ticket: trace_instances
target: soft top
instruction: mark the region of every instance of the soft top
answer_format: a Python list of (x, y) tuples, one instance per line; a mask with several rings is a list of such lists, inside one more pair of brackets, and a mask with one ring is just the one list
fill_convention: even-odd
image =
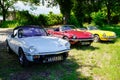
[(35, 25), (26, 25), (24, 26), (18, 26), (15, 28), (14, 29), (14, 30), (18, 29), (29, 28), (33, 28), (31, 27), (36, 28), (43, 28), (41, 26)]

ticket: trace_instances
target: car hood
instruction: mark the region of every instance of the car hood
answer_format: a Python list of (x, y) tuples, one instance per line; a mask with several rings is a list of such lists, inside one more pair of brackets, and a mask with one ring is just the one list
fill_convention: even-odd
[(96, 33), (99, 34), (105, 34), (109, 36), (116, 36), (116, 34), (115, 33), (111, 31), (99, 30), (87, 30), (90, 32), (94, 34)]
[(23, 38), (22, 40), (24, 43), (25, 44), (29, 47), (31, 47), (31, 46), (35, 48), (37, 52), (41, 53), (40, 52), (42, 53), (43, 52), (52, 52), (61, 51), (66, 49), (68, 48), (64, 45), (68, 42), (64, 40), (59, 38), (53, 37), (43, 36), (39, 36), (41, 37), (33, 37)]
[(75, 35), (77, 38), (91, 38), (92, 36), (92, 34), (88, 32), (84, 31), (71, 30), (70, 30), (68, 31), (67, 32), (67, 33)]

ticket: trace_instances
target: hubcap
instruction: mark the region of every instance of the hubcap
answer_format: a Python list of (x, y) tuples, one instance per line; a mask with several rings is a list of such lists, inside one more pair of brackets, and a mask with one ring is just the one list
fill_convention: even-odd
[(98, 40), (99, 40), (97, 36), (94, 37), (94, 42), (98, 42)]

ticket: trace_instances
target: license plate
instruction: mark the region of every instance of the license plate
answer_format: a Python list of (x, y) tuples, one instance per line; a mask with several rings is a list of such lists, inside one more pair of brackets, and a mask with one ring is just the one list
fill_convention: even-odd
[(83, 42), (80, 44), (85, 45), (90, 44), (90, 42)]
[(63, 59), (63, 57), (61, 56), (56, 56), (52, 57), (49, 57), (42, 61), (45, 62), (43, 63), (50, 62), (59, 61)]

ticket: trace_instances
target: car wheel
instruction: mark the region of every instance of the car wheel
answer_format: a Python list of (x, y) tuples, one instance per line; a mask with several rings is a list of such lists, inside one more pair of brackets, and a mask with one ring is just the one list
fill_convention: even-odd
[(61, 61), (65, 61), (66, 60), (68, 56), (68, 52), (66, 52), (63, 56), (63, 60)]
[(69, 38), (66, 36), (64, 36), (63, 39), (69, 41)]
[(100, 40), (99, 36), (98, 35), (94, 35), (94, 42), (99, 42)]
[(6, 48), (7, 52), (7, 53), (12, 54), (13, 52), (9, 46), (7, 42)]
[(19, 63), (24, 67), (28, 66), (29, 64), (29, 62), (26, 57), (22, 49), (20, 49), (19, 52)]

